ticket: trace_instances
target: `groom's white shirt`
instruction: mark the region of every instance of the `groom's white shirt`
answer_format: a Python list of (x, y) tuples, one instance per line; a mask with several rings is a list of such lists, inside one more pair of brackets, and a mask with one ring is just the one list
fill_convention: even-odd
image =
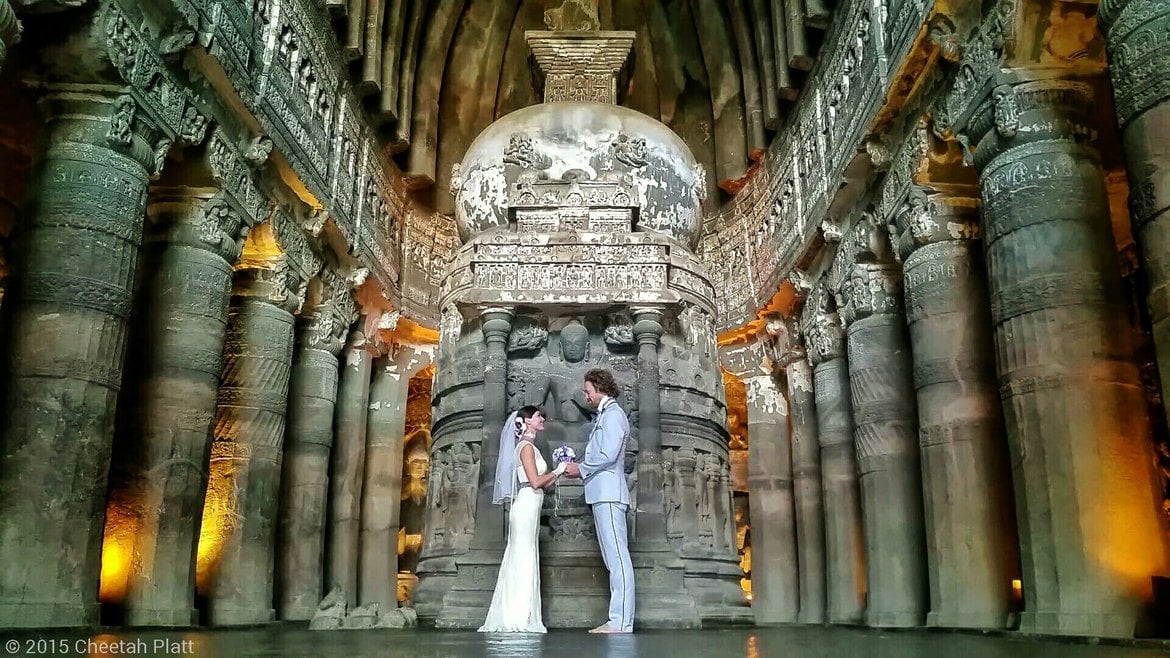
[(629, 494), (624, 467), (624, 457), (626, 442), (629, 432), (629, 423), (624, 411), (610, 396), (603, 396), (598, 408), (598, 413), (592, 426), (583, 461), (578, 465), (583, 480), (586, 503), (614, 502), (629, 505)]

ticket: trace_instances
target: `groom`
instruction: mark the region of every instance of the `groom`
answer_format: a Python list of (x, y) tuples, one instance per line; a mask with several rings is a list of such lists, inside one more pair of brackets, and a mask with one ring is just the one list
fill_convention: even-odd
[(615, 399), (619, 389), (611, 373), (603, 369), (591, 369), (584, 376), (584, 395), (589, 406), (597, 410), (582, 463), (567, 463), (565, 475), (584, 479), (585, 502), (592, 506), (596, 531), (605, 564), (609, 572), (611, 597), (608, 622), (590, 631), (594, 633), (631, 633), (633, 629), (634, 609), (634, 574), (628, 548), (626, 513), (629, 506), (629, 495), (624, 468), (626, 443), (629, 436), (629, 421)]

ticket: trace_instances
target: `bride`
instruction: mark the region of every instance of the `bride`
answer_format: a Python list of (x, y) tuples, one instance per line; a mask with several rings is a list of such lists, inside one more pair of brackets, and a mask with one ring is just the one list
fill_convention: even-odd
[(540, 515), (545, 489), (550, 488), (565, 469), (563, 462), (552, 474), (548, 472), (547, 464), (533, 442), (535, 434), (544, 428), (544, 415), (537, 406), (525, 406), (510, 415), (501, 434), (493, 501), (496, 505), (511, 502), (508, 524), (508, 538), (492, 600), (485, 622), (478, 632), (516, 632), (545, 633), (546, 629), (542, 622), (539, 567), (538, 542)]

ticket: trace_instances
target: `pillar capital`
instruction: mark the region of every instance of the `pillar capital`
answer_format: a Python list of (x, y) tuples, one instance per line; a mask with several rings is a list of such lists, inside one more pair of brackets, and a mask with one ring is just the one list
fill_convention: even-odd
[(1119, 124), (1124, 128), (1132, 121), (1150, 109), (1170, 100), (1170, 70), (1166, 65), (1165, 54), (1170, 47), (1170, 5), (1160, 0), (1103, 0), (1099, 3), (1098, 16), (1111, 58), (1110, 69)]
[(42, 83), (33, 85), (40, 94), (38, 106), (48, 125), (62, 124), (68, 127), (50, 129), (46, 157), (65, 156), (79, 148), (96, 148), (115, 152), (132, 160), (152, 175), (158, 175), (173, 142), (142, 109), (127, 87), (116, 85), (105, 85), (54, 83)]
[(968, 241), (981, 239), (978, 190), (972, 189), (958, 193), (933, 191), (918, 185), (912, 185), (907, 196), (894, 210), (890, 227), (890, 239), (896, 255), (902, 260), (906, 259), (920, 247), (930, 244), (952, 241)]
[(514, 310), (508, 307), (490, 306), (484, 306), (477, 309), (481, 320), (483, 329), (485, 336), (489, 334), (502, 334), (507, 335), (510, 331), (515, 315)]
[(801, 327), (806, 343), (806, 351), (809, 361), (813, 365), (845, 357), (844, 328), (837, 312), (833, 297), (823, 282), (814, 286), (802, 310)]
[(650, 306), (632, 307), (630, 311), (634, 322), (632, 328), (635, 339), (640, 343), (646, 343), (657, 345), (660, 338), (664, 331), (663, 325), (664, 313), (662, 307)]
[(894, 265), (880, 264), (856, 264), (850, 271), (847, 279), (843, 280), (838, 302), (842, 319), (846, 326), (857, 320), (873, 315), (902, 312), (902, 276), (900, 268)]
[(305, 316), (302, 328), (302, 345), (312, 349), (328, 352), (335, 356), (339, 355), (346, 339), (346, 331), (352, 319), (332, 301), (317, 306), (312, 313)]
[(772, 374), (762, 372), (758, 374), (753, 374), (743, 379), (746, 390), (746, 398), (749, 411), (749, 416), (757, 414), (765, 416), (788, 416), (788, 406), (783, 391)]
[(245, 222), (243, 216), (233, 208), (222, 191), (215, 188), (176, 186), (174, 187), (152, 188), (148, 216), (156, 225), (163, 238), (173, 243), (204, 250), (219, 256), (228, 263), (235, 263), (240, 257), (243, 241), (250, 228)]
[(307, 281), (301, 281), (299, 276), (292, 270), (286, 256), (282, 255), (270, 261), (269, 267), (248, 267), (240, 270), (236, 280), (234, 294), (255, 299), (269, 303), (290, 313), (297, 313), (304, 301), (307, 288)]

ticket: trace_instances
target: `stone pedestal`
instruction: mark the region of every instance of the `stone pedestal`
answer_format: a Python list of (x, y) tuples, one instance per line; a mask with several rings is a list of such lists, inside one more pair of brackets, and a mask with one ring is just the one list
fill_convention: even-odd
[(50, 92), (42, 101), (47, 123), (47, 143), (29, 183), (30, 196), (21, 230), (13, 249), (13, 265), (6, 292), (8, 322), (4, 372), (8, 394), (0, 425), (0, 564), (0, 627), (88, 626), (97, 623), (103, 525), (117, 394), (121, 386), (133, 287), (145, 213), (146, 189), (160, 135), (139, 112), (132, 98), (118, 90), (89, 85)]
[(857, 464), (853, 440), (854, 430), (848, 371), (843, 332), (837, 314), (828, 308), (831, 303), (824, 288), (818, 287), (808, 299), (802, 318), (802, 330), (805, 334), (809, 359), (814, 368), (813, 381), (821, 464), (823, 500), (825, 520), (826, 598), (826, 621), (835, 624), (861, 624), (865, 608), (866, 570)]
[(208, 586), (209, 623), (214, 626), (255, 624), (274, 620), (274, 556), (283, 445), (294, 336), (294, 317), (291, 312), (299, 302), (288, 290), (288, 278), (292, 276), (282, 258), (273, 270), (250, 269), (239, 272), (230, 310), (206, 502), (199, 551), (209, 562), (203, 566)]
[(1117, 117), (1121, 128), (1130, 190), (1129, 205), (1135, 238), (1141, 251), (1148, 283), (1148, 302), (1163, 392), (1170, 389), (1170, 260), (1167, 256), (1170, 251), (1170, 146), (1165, 137), (1170, 131), (1170, 55), (1170, 6), (1159, 0), (1103, 0), (1097, 13), (1106, 37)]
[(916, 188), (895, 219), (903, 234), (899, 242), (904, 260), (906, 307), (912, 345), (922, 467), (930, 593), (929, 626), (1004, 629), (1012, 606), (1012, 581), (1018, 578), (1018, 555), (1009, 463), (995, 378), (994, 357), (981, 246), (978, 240), (978, 199), (940, 195), (926, 196)]
[(800, 604), (798, 622), (805, 624), (820, 624), (825, 622), (826, 600), (825, 544), (825, 517), (820, 450), (812, 368), (805, 356), (804, 346), (794, 331), (791, 335), (785, 370), (790, 411), (793, 481), (795, 498)]
[(1150, 575), (1167, 573), (1166, 539), (1156, 514), (1152, 447), (1137, 370), (1132, 360), (1128, 323), (1098, 153), (1089, 143), (1093, 94), (1088, 84), (1054, 80), (1015, 83), (1009, 77), (977, 111), (968, 130), (977, 145), (976, 165), (980, 168), (991, 306), (1001, 395), (1012, 458), (1020, 536), (1024, 603), (1021, 629), (1032, 632), (1130, 637), (1151, 593)]
[(124, 400), (124, 430), (115, 442), (105, 549), (123, 551), (131, 557), (126, 583), (125, 612), (127, 624), (146, 626), (189, 626), (197, 622), (194, 606), (196, 552), (207, 481), (206, 470), (219, 384), (234, 264), (240, 255), (238, 240), (247, 230), (240, 215), (230, 208), (225, 197), (212, 188), (155, 188), (148, 214), (152, 223), (144, 255), (143, 298), (135, 329), (135, 356), (127, 361), (130, 374)]
[(746, 378), (748, 419), (749, 471), (748, 479), (752, 552), (752, 610), (757, 624), (796, 623), (799, 611), (799, 576), (788, 408), (782, 392), (771, 375), (761, 374)]
[(328, 503), (330, 455), (334, 437), (333, 424), (339, 373), (339, 354), (352, 314), (335, 303), (327, 303), (320, 306), (300, 323), (289, 387), (289, 407), (281, 486), (281, 510), (277, 546), (277, 614), (281, 620), (310, 620), (324, 595), (323, 584), (325, 533)]
[(358, 564), (359, 603), (364, 606), (376, 602), (383, 610), (397, 607), (398, 541), (401, 501), (403, 464), (403, 447), (409, 382), (414, 373), (429, 364), (430, 353), (416, 350), (404, 345), (394, 345), (391, 354), (375, 361), (368, 405), (365, 474), (361, 503), (360, 557)]
[(849, 376), (855, 426), (855, 441), (864, 521), (867, 573), (866, 625), (877, 627), (910, 627), (924, 625), (928, 604), (928, 595), (921, 477), (916, 415), (909, 346), (901, 300), (901, 274), (896, 266), (877, 264), (854, 264), (843, 286), (842, 296), (848, 303), (842, 314), (848, 326)]
[(365, 472), (368, 404), (373, 356), (366, 348), (366, 338), (359, 327), (352, 332), (343, 352), (335, 411), (333, 451), (329, 473), (330, 497), (328, 522), (325, 583), (327, 591), (339, 586), (346, 595), (350, 607), (358, 605), (358, 564), (360, 548), (362, 490)]

